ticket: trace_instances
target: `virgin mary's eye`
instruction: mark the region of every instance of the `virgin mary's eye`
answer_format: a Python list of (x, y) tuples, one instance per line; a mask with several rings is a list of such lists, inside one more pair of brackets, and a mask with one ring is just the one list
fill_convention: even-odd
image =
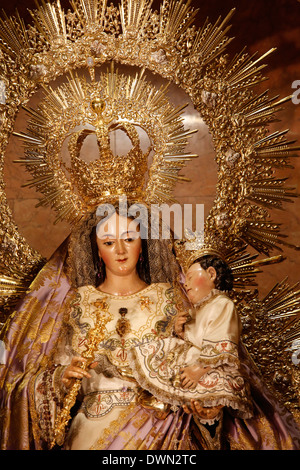
[(105, 241), (103, 244), (106, 246), (110, 246), (115, 242), (111, 241)]

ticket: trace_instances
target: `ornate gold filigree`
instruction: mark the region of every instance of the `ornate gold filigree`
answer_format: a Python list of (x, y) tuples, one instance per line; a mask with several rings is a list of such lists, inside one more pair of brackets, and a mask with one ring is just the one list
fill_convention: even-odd
[[(251, 356), (265, 381), (281, 403), (285, 404), (294, 414), (296, 418), (299, 417), (299, 384), (297, 380), (299, 373), (299, 368), (293, 361), (293, 342), (299, 338), (300, 330), (299, 314), (300, 308), (299, 285), (290, 286), (286, 278), (281, 282), (277, 283), (263, 299), (259, 299), (258, 291), (238, 294), (233, 294), (233, 299), (241, 316), (243, 327), (243, 340), (251, 354)], [(299, 339), (297, 349), (299, 354)]]
[[(100, 300), (99, 307), (95, 301), (96, 308), (95, 313), (95, 326), (88, 332), (87, 339), (86, 350), (82, 352), (82, 357), (86, 359), (86, 362), (82, 363), (80, 367), (84, 370), (87, 370), (89, 366), (92, 362), (99, 343), (104, 338), (105, 332), (105, 326), (112, 318), (111, 314), (108, 311), (107, 306), (102, 309), (101, 301)], [(63, 406), (56, 419), (54, 427), (54, 438), (51, 447), (54, 447), (56, 443), (62, 446), (65, 436), (65, 429), (71, 417), (70, 412), (76, 401), (76, 398), (81, 386), (81, 379), (75, 379), (73, 384), (65, 396), (63, 402)]]
[[(113, 63), (111, 70), (100, 74), (99, 78), (89, 83), (85, 77), (70, 76), (67, 83), (54, 89), (47, 89), (45, 98), (41, 102), (37, 110), (28, 110), (30, 117), (27, 134), (14, 132), (25, 144), (25, 157), (17, 162), (24, 164), (34, 178), (25, 185), (32, 186), (45, 195), (38, 205), (51, 205), (58, 214), (58, 218), (64, 218), (72, 223), (76, 222), (101, 203), (113, 201), (121, 196), (127, 196), (146, 203), (170, 202), (175, 184), (178, 180), (187, 181), (178, 174), (187, 161), (196, 155), (185, 153), (187, 138), (194, 132), (185, 130), (182, 121), (182, 107), (176, 108), (167, 101), (165, 88), (157, 89), (148, 83), (143, 76), (143, 72), (132, 77), (114, 71)], [(114, 155), (110, 145), (110, 135), (116, 131), (121, 131), (128, 136), (132, 144), (130, 151), (124, 155)], [(95, 136), (100, 156), (92, 162), (85, 161), (80, 152), (85, 139), (91, 135)], [(146, 153), (142, 152), (138, 128), (144, 129), (151, 145)], [(65, 165), (61, 156), (61, 149), (67, 138), (70, 157), (70, 167)], [(151, 148), (154, 153), (150, 167), (148, 169), (148, 158)]]
[[(65, 12), (58, 1), (40, 4), (32, 13), (33, 23), (27, 27), (18, 15), (12, 18), (3, 17), (0, 23), (0, 85), (5, 91), (0, 100), (0, 124), (1, 128), (0, 151), (1, 168), (0, 185), (1, 216), (0, 235), (2, 273), (14, 280), (14, 267), (18, 265), (20, 281), (30, 278), (43, 262), (39, 254), (34, 251), (20, 235), (7, 202), (2, 172), (6, 149), (18, 111), (41, 86), (49, 89), (50, 82), (81, 69), (88, 69), (93, 83), (99, 67), (108, 62), (134, 66), (158, 74), (184, 90), (207, 125), (212, 136), (218, 168), (218, 177), (215, 202), (205, 222), (205, 233), (213, 234), (231, 250), (236, 276), (242, 289), (249, 280), (252, 284), (259, 265), (270, 262), (257, 260), (245, 253), (244, 244), (251, 245), (256, 251), (269, 257), (274, 248), (284, 248), (287, 243), (280, 231), (280, 225), (270, 219), (270, 209), (280, 207), (296, 195), (293, 189), (285, 186), (285, 180), (276, 178), (275, 169), (286, 169), (290, 164), (290, 158), (299, 148), (286, 138), (287, 131), (268, 133), (268, 124), (275, 120), (277, 112), (288, 99), (269, 98), (267, 92), (256, 95), (254, 86), (263, 81), (264, 60), (273, 50), (268, 51), (260, 57), (249, 55), (245, 50), (231, 58), (225, 52), (231, 39), (228, 35), (233, 9), (225, 19), (212, 24), (206, 21), (200, 29), (193, 24), (197, 13), (191, 1), (163, 0), (159, 12), (152, 10), (150, 0), (122, 0), (118, 7), (107, 4), (106, 0), (71, 0), (69, 11)], [(260, 327), (267, 328), (265, 323), (261, 324), (255, 320), (262, 310), (253, 299), (251, 310), (251, 334), (261, 336)], [(252, 300), (250, 293), (235, 291), (236, 298)], [(249, 335), (249, 347), (256, 349)], [(291, 385), (291, 392), (297, 397), (297, 390)], [(281, 345), (274, 354), (281, 355)], [(291, 310), (292, 320), (297, 308)], [(264, 321), (269, 325), (270, 319), (264, 317)], [(171, 153), (167, 159), (173, 162)], [(275, 326), (278, 319), (271, 321)]]

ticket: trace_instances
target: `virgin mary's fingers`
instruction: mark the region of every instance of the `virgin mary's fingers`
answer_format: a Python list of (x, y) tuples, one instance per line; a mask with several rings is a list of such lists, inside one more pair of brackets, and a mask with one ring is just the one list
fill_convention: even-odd
[(75, 366), (77, 363), (77, 365), (85, 363), (87, 361), (84, 357), (80, 356), (74, 356), (71, 361), (71, 364)]
[(64, 376), (66, 378), (81, 378), (85, 377), (89, 378), (92, 376), (87, 372), (82, 369), (82, 368), (74, 366), (70, 366), (72, 367), (66, 369)]

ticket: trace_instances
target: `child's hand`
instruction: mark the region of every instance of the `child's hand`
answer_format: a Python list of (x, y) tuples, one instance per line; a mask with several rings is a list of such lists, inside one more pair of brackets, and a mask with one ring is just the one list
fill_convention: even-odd
[(187, 367), (186, 367), (182, 370), (181, 375), (181, 383), (183, 387), (183, 388), (187, 389), (196, 387), (197, 384), (202, 376), (206, 373), (211, 369), (210, 367), (206, 367), (204, 368), (199, 365), (192, 365)]
[(189, 316), (190, 316), (188, 312), (179, 312), (176, 317), (174, 326), (174, 330), (177, 336), (182, 337), (183, 337), (184, 327), (184, 326), (187, 321)]

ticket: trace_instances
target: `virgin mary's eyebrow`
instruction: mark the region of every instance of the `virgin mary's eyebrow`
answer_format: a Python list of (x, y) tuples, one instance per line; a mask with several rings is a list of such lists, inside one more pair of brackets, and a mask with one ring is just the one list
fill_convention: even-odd
[(109, 238), (114, 238), (114, 239), (116, 238), (115, 235), (111, 234), (105, 234), (97, 238), (103, 239), (107, 238), (111, 237)]
[(137, 231), (132, 230), (130, 231), (126, 231), (121, 234), (121, 237), (125, 235), (136, 234), (140, 233)]
[[(106, 238), (111, 238), (116, 239), (116, 235), (114, 234), (108, 234), (110, 233), (106, 234), (106, 233), (97, 238), (103, 239)], [(121, 234), (121, 238), (122, 237), (125, 235), (136, 234), (140, 233), (136, 231), (131, 230), (133, 231), (126, 231)]]

